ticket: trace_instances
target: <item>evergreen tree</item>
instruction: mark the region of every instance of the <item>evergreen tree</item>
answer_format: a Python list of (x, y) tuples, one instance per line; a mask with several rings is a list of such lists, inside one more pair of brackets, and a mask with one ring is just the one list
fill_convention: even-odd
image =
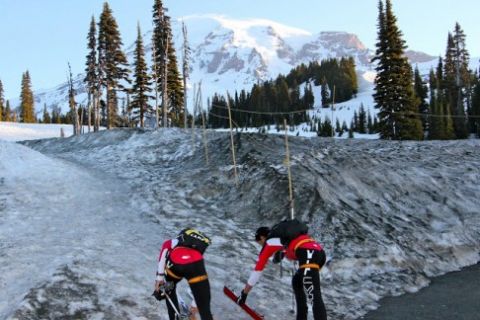
[(149, 98), (148, 94), (151, 90), (150, 87), (150, 78), (148, 74), (148, 68), (145, 59), (145, 57), (143, 41), (139, 24), (138, 23), (137, 31), (136, 50), (135, 48), (134, 66), (135, 78), (132, 90), (132, 101), (129, 107), (129, 111), (133, 111), (134, 120), (139, 121), (140, 127), (144, 128), (144, 118), (146, 113), (151, 111), (152, 109), (148, 102)]
[(340, 120), (338, 118), (336, 119), (335, 130), (338, 134), (338, 136), (341, 136), (343, 133), (342, 128), (340, 124)]
[(4, 114), (4, 121), (8, 122), (12, 121), (12, 112), (10, 107), (10, 103), (8, 99), (6, 102), (6, 104)]
[(107, 129), (114, 127), (118, 116), (117, 107), (117, 90), (121, 90), (125, 89), (120, 80), (128, 82), (128, 78), (127, 59), (121, 48), (122, 42), (117, 23), (108, 4), (105, 1), (99, 23), (98, 46), (98, 74), (101, 79), (102, 86), (105, 86), (107, 94), (106, 106), (107, 124)]
[(352, 122), (354, 131), (358, 131), (359, 125), (359, 119), (357, 111), (355, 109)]
[(3, 120), (5, 117), (4, 112), (5, 114), (4, 97), (4, 91), (2, 82), (0, 79), (0, 121), (4, 121)]
[[(169, 118), (172, 124), (179, 125), (184, 123), (183, 119), (184, 115), (183, 86), (181, 77), (178, 68), (177, 59), (174, 46), (171, 26), (170, 17), (166, 15), (166, 11), (161, 0), (155, 0), (153, 8), (153, 21), (154, 25), (152, 42), (155, 49), (153, 54), (153, 58), (155, 69), (155, 82), (158, 88), (162, 88), (162, 102), (164, 109), (169, 112), (165, 116)], [(164, 119), (164, 127), (167, 123), (167, 119)]]
[(348, 131), (349, 130), (347, 124), (345, 120), (342, 122), (342, 125), (341, 130), (343, 136), (343, 133)]
[(304, 103), (304, 108), (302, 109), (309, 109), (313, 108), (314, 104), (314, 97), (313, 90), (310, 82), (305, 87), (303, 99)]
[(51, 124), (51, 118), (49, 113), (48, 112), (46, 104), (44, 104), (43, 117), (43, 123), (49, 124), (50, 122)]
[(362, 102), (359, 110), (358, 119), (358, 126), (357, 128), (358, 132), (362, 134), (366, 134), (367, 132), (367, 115), (364, 107)]
[[(471, 111), (472, 127), (473, 133), (475, 133), (476, 137), (480, 138), (480, 81), (477, 77), (477, 81), (474, 89), (472, 101), (472, 113)], [(480, 75), (479, 73), (479, 77), (480, 79)]]
[(52, 123), (57, 124), (63, 123), (62, 122), (62, 118), (58, 106), (54, 106), (52, 109)]
[[(96, 133), (99, 129), (98, 109), (98, 92), (99, 80), (97, 70), (98, 67), (97, 62), (97, 53), (96, 49), (97, 45), (96, 34), (96, 24), (95, 19), (92, 15), (89, 32), (87, 37), (88, 43), (87, 47), (89, 51), (88, 55), (86, 57), (86, 70), (85, 68), (86, 76), (84, 80), (86, 85), (88, 96), (88, 107), (89, 111), (88, 116), (88, 126), (90, 131), (91, 119), (91, 114), (93, 114), (94, 130)], [(93, 112), (91, 111), (93, 108)]]
[[(437, 107), (437, 96), (439, 91), (439, 87), (438, 80), (433, 69), (430, 72), (429, 76), (430, 98), (430, 112), (431, 116), (427, 119), (429, 119), (428, 123), (429, 123), (427, 130), (428, 130), (428, 139), (434, 140), (435, 139), (440, 139), (441, 135), (442, 123), (442, 119), (443, 115), (440, 115), (439, 110)], [(441, 64), (441, 57), (439, 60), (439, 64)]]
[(330, 91), (328, 86), (327, 81), (325, 77), (322, 78), (321, 87), (321, 91), (322, 107), (328, 107), (329, 103), (330, 103)]
[(21, 98), (20, 107), (21, 117), (21, 121), (25, 123), (35, 123), (36, 119), (34, 111), (34, 100), (33, 93), (31, 87), (31, 81), (30, 76), (28, 70), (22, 75), (21, 93), (20, 100)]
[(350, 124), (350, 126), (348, 132), (348, 138), (350, 139), (354, 138), (354, 125), (352, 121)]
[(173, 125), (178, 126), (182, 126), (184, 123), (184, 100), (183, 81), (179, 71), (176, 53), (173, 39), (173, 35), (170, 21), (170, 17), (166, 16), (165, 19), (166, 25), (165, 29), (168, 34), (167, 39), (169, 40), (168, 49), (168, 68), (167, 66), (168, 99), (169, 109), (168, 107), (169, 117)]
[(469, 54), (466, 48), (465, 39), (466, 37), (458, 22), (455, 26), (454, 34), (449, 33), (448, 36), (444, 68), (444, 85), (446, 92), (446, 97), (450, 106), (452, 113), (455, 117), (453, 124), (456, 137), (462, 139), (468, 137), (467, 123), (465, 111), (465, 100), (468, 99), (467, 94), (470, 83), (470, 71), (468, 70), (469, 58)]
[(423, 126), (424, 131), (428, 131), (428, 115), (430, 112), (428, 103), (426, 102), (428, 97), (428, 89), (420, 74), (419, 70), (417, 66), (414, 73), (414, 87), (417, 105), (417, 113), (421, 114), (422, 128)]
[(367, 130), (369, 134), (372, 134), (374, 131), (373, 124), (373, 120), (370, 112), (370, 108), (367, 112)]
[(378, 38), (376, 54), (373, 60), (377, 62), (377, 76), (375, 80), (375, 91), (374, 98), (376, 103), (375, 107), (379, 109), (380, 125), (380, 135), (382, 139), (423, 139), (423, 134), (420, 120), (416, 114), (413, 84), (413, 72), (404, 52), (406, 48), (405, 42), (402, 38), (402, 34), (397, 25), (397, 21), (392, 9), (391, 0), (386, 0), (386, 6), (384, 12), (382, 0), (379, 4), (378, 31)]

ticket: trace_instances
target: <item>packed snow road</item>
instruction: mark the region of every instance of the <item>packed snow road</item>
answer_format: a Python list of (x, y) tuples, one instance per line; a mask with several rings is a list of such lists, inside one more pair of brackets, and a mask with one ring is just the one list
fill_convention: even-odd
[[(212, 308), (218, 319), (246, 319), (233, 304), (224, 297), (221, 289), (225, 283), (239, 289), (248, 276), (259, 249), (252, 240), (252, 233), (259, 224), (271, 225), (288, 214), (288, 185), (283, 137), (251, 134), (236, 135), (239, 178), (236, 185), (233, 173), (228, 134), (208, 132), (208, 163), (201, 134), (170, 129), (158, 131), (115, 130), (65, 139), (34, 141), (24, 143), (42, 154), (17, 145), (2, 145), (0, 156), (0, 214), (2, 279), (1, 284), (9, 303), (0, 305), (0, 316), (23, 319), (53, 318), (67, 314), (74, 318), (108, 318), (166, 319), (164, 305), (159, 305), (150, 297), (158, 247), (164, 238), (174, 236), (183, 226), (197, 227), (212, 237), (213, 241), (205, 256), (212, 287)], [(296, 211), (301, 218), (309, 221), (312, 233), (325, 246), (330, 262), (322, 271), (322, 289), (328, 312), (332, 319), (356, 319), (378, 305), (380, 297), (415, 291), (429, 283), (429, 278), (476, 263), (480, 253), (480, 141), (435, 142), (333, 141), (327, 139), (291, 137), (291, 152)], [(249, 303), (270, 318), (292, 319), (289, 271), (280, 278), (278, 266), (268, 266), (259, 284), (249, 296)]]

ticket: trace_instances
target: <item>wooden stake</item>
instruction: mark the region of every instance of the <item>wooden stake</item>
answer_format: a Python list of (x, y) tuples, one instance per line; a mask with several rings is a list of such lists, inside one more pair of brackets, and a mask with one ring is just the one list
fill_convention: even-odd
[(286, 154), (286, 158), (285, 160), (288, 172), (289, 190), (289, 196), (291, 215), (291, 219), (294, 219), (295, 217), (294, 207), (293, 190), (291, 174), (290, 161), (290, 157), (288, 141), (288, 132), (287, 121), (284, 117), (285, 138)]
[(332, 117), (331, 121), (332, 133), (332, 138), (334, 138), (334, 118), (333, 120), (334, 114), (335, 97), (335, 86), (334, 84), (333, 90), (332, 107)]
[(198, 94), (199, 95), (198, 102), (199, 100), (198, 105), (201, 112), (202, 124), (203, 131), (203, 135), (205, 154), (206, 163), (207, 165), (209, 164), (208, 153), (208, 149), (207, 136), (206, 129), (205, 116), (203, 110), (202, 98), (201, 89), (201, 82), (199, 83)]
[(230, 131), (231, 143), (231, 147), (233, 160), (234, 170), (235, 182), (238, 187), (238, 181), (236, 165), (236, 161), (235, 150), (233, 134), (232, 125), (232, 121), (230, 103), (230, 99), (228, 93), (227, 96), (227, 103), (229, 118)]

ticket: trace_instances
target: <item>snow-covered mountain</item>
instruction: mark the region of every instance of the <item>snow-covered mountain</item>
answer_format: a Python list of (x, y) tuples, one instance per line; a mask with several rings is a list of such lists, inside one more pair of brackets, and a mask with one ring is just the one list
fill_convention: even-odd
[[(180, 59), (183, 40), (181, 29), (182, 20), (187, 25), (191, 55), (191, 76), (189, 80), (189, 104), (191, 110), (193, 85), (201, 81), (203, 95), (205, 99), (217, 92), (221, 94), (243, 89), (250, 89), (254, 83), (274, 78), (280, 74), (286, 74), (297, 65), (323, 59), (351, 56), (355, 59), (359, 76), (360, 93), (371, 92), (374, 75), (372, 76), (373, 67), (370, 62), (373, 51), (365, 46), (355, 34), (343, 32), (327, 32), (313, 33), (300, 29), (280, 24), (271, 20), (261, 19), (238, 20), (216, 15), (196, 15), (173, 20), (174, 42)], [(66, 82), (51, 89), (35, 92), (36, 111), (40, 114), (45, 104), (49, 110), (58, 107), (64, 112), (68, 110), (68, 87)], [(435, 65), (437, 58), (421, 52), (408, 51), (407, 54), (413, 64), (420, 64), (421, 71), (427, 74), (431, 66)], [(77, 91), (76, 102), (82, 104), (87, 104), (87, 95), (83, 82), (84, 74), (79, 74), (73, 79)], [(151, 56), (151, 43), (152, 31), (144, 33), (147, 61)], [(133, 62), (134, 43), (125, 48), (130, 62)], [(13, 106), (18, 105), (18, 101), (13, 100)]]
[[(193, 90), (193, 84), (202, 81), (203, 97), (211, 96), (215, 92), (224, 93), (228, 90), (232, 92), (243, 88), (250, 89), (254, 83), (276, 77), (280, 73), (286, 74), (294, 67), (300, 64), (331, 57), (354, 56), (360, 73), (372, 68), (369, 63), (372, 51), (366, 48), (356, 35), (343, 32), (322, 32), (314, 34), (307, 31), (280, 24), (273, 21), (262, 19), (236, 20), (217, 15), (187, 16), (180, 20), (173, 20), (174, 42), (180, 55), (182, 42), (181, 24), (183, 20), (187, 26), (191, 51), (191, 76), (188, 89)], [(49, 110), (58, 106), (65, 112), (68, 108), (68, 88), (67, 83), (63, 83), (53, 88), (35, 92), (35, 101), (37, 113), (41, 111), (45, 103)], [(77, 92), (76, 101), (81, 104), (87, 104), (87, 97), (82, 81), (84, 74), (78, 74), (74, 79)], [(144, 33), (147, 61), (151, 56), (151, 31)], [(126, 47), (127, 55), (132, 63), (134, 44)], [(18, 101), (13, 100), (13, 105), (18, 105)]]

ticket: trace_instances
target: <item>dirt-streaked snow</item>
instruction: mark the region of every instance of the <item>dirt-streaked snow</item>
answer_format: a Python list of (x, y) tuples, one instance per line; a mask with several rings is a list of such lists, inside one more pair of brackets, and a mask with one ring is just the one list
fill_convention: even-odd
[[(80, 318), (166, 319), (165, 309), (150, 298), (158, 248), (164, 238), (173, 236), (186, 225), (198, 227), (212, 237), (213, 244), (205, 256), (212, 287), (212, 307), (218, 319), (246, 319), (233, 304), (224, 298), (221, 289), (225, 282), (239, 289), (246, 280), (259, 249), (252, 240), (253, 231), (261, 224), (271, 224), (287, 215), (288, 197), (287, 173), (283, 165), (285, 153), (283, 136), (251, 134), (237, 136), (237, 160), (240, 175), (238, 186), (234, 183), (228, 133), (208, 132), (209, 163), (205, 161), (202, 134), (176, 129), (158, 131), (114, 130), (64, 139), (24, 142), (36, 150), (0, 141), (0, 234), (2, 247), (0, 253), (0, 301), (9, 300), (8, 304), (0, 304), (0, 317), (28, 319), (53, 318), (68, 314)], [(428, 284), (428, 278), (478, 262), (480, 247), (480, 164), (480, 140), (436, 142), (398, 142), (371, 140), (337, 140), (291, 136), (290, 141), (296, 213), (310, 222), (312, 234), (324, 245), (330, 262), (322, 271), (322, 290), (331, 319), (355, 319), (376, 306), (380, 297), (414, 291)], [(291, 290), (289, 276), (280, 277), (278, 266), (269, 265), (260, 282), (249, 297), (249, 302), (270, 318), (290, 319)]]

